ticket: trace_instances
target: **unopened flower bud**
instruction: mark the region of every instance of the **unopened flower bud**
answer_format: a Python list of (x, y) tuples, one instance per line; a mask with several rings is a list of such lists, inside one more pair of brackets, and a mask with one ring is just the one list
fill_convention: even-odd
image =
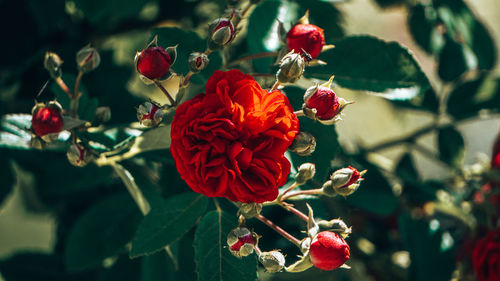
[(82, 144), (78, 144), (74, 143), (68, 148), (67, 153), (67, 157), (69, 162), (73, 165), (78, 167), (82, 167), (86, 166), (91, 160), (92, 162), (93, 156), (89, 150)]
[(298, 185), (302, 185), (306, 183), (306, 181), (313, 178), (315, 174), (316, 170), (315, 168), (315, 164), (309, 163), (304, 163), (299, 167), (297, 177), (296, 175), (295, 181)]
[(285, 264), (285, 259), (284, 255), (280, 252), (276, 250), (272, 250), (274, 251), (267, 252), (263, 252), (258, 258), (260, 263), (263, 265), (267, 272), (278, 272), (282, 270), (284, 268)]
[(328, 231), (324, 231), (317, 234), (312, 241), (309, 250), (309, 254), (310, 260), (314, 266), (320, 269), (325, 270), (333, 270), (343, 265), (350, 257), (350, 249), (348, 245), (342, 237), (338, 234), (334, 232)]
[(218, 18), (211, 23), (209, 27), (209, 36), (208, 47), (212, 50), (216, 50), (226, 45), (232, 41), (234, 37), (235, 33), (235, 29), (233, 24), (230, 19), (224, 18)]
[(244, 226), (239, 226), (241, 227), (237, 227), (230, 231), (227, 237), (227, 243), (229, 247), (230, 252), (235, 256), (239, 258), (252, 254), (254, 250), (255, 246), (257, 242), (257, 235)]
[(287, 45), (289, 50), (293, 50), (298, 53), (300, 53), (304, 51), (308, 53), (313, 59), (318, 57), (325, 43), (324, 30), (315, 25), (309, 24), (297, 24), (291, 28), (288, 32), (286, 36)]
[(160, 105), (157, 104), (151, 101), (152, 102), (146, 102), (143, 104), (141, 104), (137, 110), (137, 117), (141, 124), (147, 127), (151, 127), (156, 126), (162, 121), (163, 117), (163, 112)]
[(144, 77), (150, 80), (154, 80), (157, 79), (162, 80), (167, 79), (170, 75), (170, 68), (175, 62), (177, 55), (177, 46), (169, 47), (165, 49), (158, 46), (157, 41), (157, 36), (155, 36), (145, 49), (140, 52), (136, 52), (135, 61), (137, 71)]
[(79, 71), (83, 72), (84, 73), (89, 72), (95, 69), (99, 66), (101, 60), (99, 54), (95, 48), (90, 47), (90, 44), (89, 44), (77, 52), (76, 56), (76, 60)]
[(302, 75), (304, 71), (306, 63), (304, 59), (300, 54), (296, 53), (293, 50), (283, 57), (280, 63), (280, 68), (277, 73), (277, 80), (281, 83), (293, 83), (299, 79)]
[(109, 107), (105, 106), (101, 106), (96, 108), (94, 116), (95, 121), (102, 123), (108, 122), (111, 118), (111, 110)]
[(209, 62), (209, 58), (208, 57), (205, 53), (198, 52), (194, 52), (189, 55), (188, 61), (190, 69), (192, 72), (196, 73), (202, 70), (207, 66)]
[(316, 141), (313, 135), (307, 132), (299, 132), (292, 143), (289, 147), (289, 150), (301, 156), (307, 156), (311, 155), (314, 151), (316, 147)]
[(322, 220), (318, 221), (318, 225), (322, 228), (324, 228), (337, 233), (341, 235), (344, 238), (353, 231), (352, 230), (352, 229), (346, 225), (346, 224), (343, 220), (339, 219), (333, 219), (329, 221)]
[(59, 56), (55, 53), (51, 52), (46, 52), (44, 60), (44, 66), (45, 68), (50, 74), (53, 79), (56, 79), (62, 76), (62, 71), (61, 67), (63, 63), (63, 62)]
[(324, 193), (327, 195), (331, 194), (334, 192), (338, 194), (343, 196), (347, 196), (351, 194), (356, 191), (360, 184), (360, 182), (364, 179), (360, 177), (367, 171), (360, 172), (354, 168), (349, 166), (348, 168), (339, 169), (332, 174), (329, 181), (324, 184), (322, 188)]
[(246, 218), (252, 218), (258, 215), (259, 215), (262, 210), (263, 205), (260, 203), (242, 203), (239, 209), (239, 212)]
[(42, 103), (35, 105), (32, 110), (32, 116), (31, 127), (33, 132), (47, 142), (57, 138), (57, 134), (62, 131), (63, 124), (62, 109), (58, 102), (53, 101), (46, 104)]

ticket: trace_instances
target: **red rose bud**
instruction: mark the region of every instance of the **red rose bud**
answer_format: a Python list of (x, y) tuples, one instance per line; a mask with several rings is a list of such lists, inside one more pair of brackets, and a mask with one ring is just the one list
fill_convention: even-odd
[(306, 183), (306, 182), (314, 177), (316, 171), (315, 168), (315, 164), (309, 163), (304, 163), (299, 167), (297, 177), (296, 175), (295, 181), (298, 185), (302, 185)]
[(293, 83), (299, 79), (302, 75), (304, 71), (305, 67), (305, 61), (303, 57), (297, 53), (296, 54), (293, 50), (283, 57), (280, 62), (280, 68), (276, 74), (277, 80), (281, 83)]
[(146, 102), (143, 104), (141, 104), (137, 110), (137, 117), (140, 123), (145, 126), (147, 127), (151, 127), (156, 126), (162, 121), (163, 117), (163, 112), (160, 105), (157, 104), (153, 102)]
[(169, 72), (172, 60), (168, 53), (161, 47), (151, 47), (142, 51), (136, 55), (136, 63), (137, 69), (139, 73), (147, 78), (152, 80), (156, 79), (160, 79), (166, 76)]
[(44, 66), (45, 68), (50, 74), (53, 79), (56, 79), (62, 76), (62, 71), (61, 67), (63, 63), (63, 62), (59, 56), (55, 53), (51, 52), (46, 52), (44, 59)]
[(333, 270), (343, 265), (349, 259), (350, 255), (350, 249), (348, 245), (340, 235), (334, 232), (327, 231), (323, 231), (314, 237), (310, 246), (309, 253), (310, 259), (313, 265), (318, 268), (324, 270)]
[(284, 255), (280, 252), (276, 250), (275, 250), (268, 252), (264, 252), (260, 254), (258, 258), (260, 263), (263, 265), (266, 270), (266, 272), (277, 272), (281, 271), (284, 267), (286, 261)]
[(195, 73), (196, 73), (202, 70), (207, 66), (209, 62), (209, 58), (208, 57), (205, 53), (198, 52), (194, 52), (189, 55), (188, 62), (191, 71)]
[(69, 162), (73, 165), (79, 167), (83, 167), (87, 165), (93, 158), (93, 156), (89, 150), (82, 144), (76, 144), (74, 143), (68, 148), (67, 153), (67, 157)]
[(89, 44), (77, 52), (76, 59), (77, 64), (79, 71), (83, 72), (84, 73), (91, 71), (95, 69), (99, 66), (101, 60), (99, 54), (95, 48), (90, 47), (90, 44)]
[(289, 30), (286, 37), (288, 48), (290, 51), (293, 50), (298, 53), (302, 54), (305, 50), (313, 59), (318, 57), (325, 43), (324, 30), (315, 25), (309, 24), (297, 24)]
[(360, 172), (354, 168), (349, 166), (348, 168), (344, 168), (336, 171), (331, 175), (331, 180), (333, 184), (333, 187), (336, 193), (343, 196), (347, 196), (355, 192), (363, 179), (361, 177), (366, 171)]
[(210, 34), (209, 38), (208, 47), (212, 50), (216, 50), (231, 42), (233, 40), (235, 33), (235, 29), (233, 24), (230, 19), (224, 18), (220, 18), (215, 20), (210, 24), (209, 29), (209, 34)]
[(486, 236), (481, 239), (475, 244), (474, 249), (472, 253), (472, 262), (476, 277), (478, 281), (496, 281), (500, 280), (500, 229), (489, 231)]
[(47, 141), (51, 140), (50, 135), (58, 133), (62, 130), (63, 124), (62, 109), (60, 105), (56, 102), (49, 102), (47, 105), (43, 104), (36, 104), (32, 111), (32, 121), (31, 126), (32, 130), (37, 136), (42, 137)]
[(229, 247), (230, 252), (235, 256), (239, 258), (250, 255), (254, 250), (254, 248), (257, 242), (257, 235), (249, 230), (247, 227), (241, 226), (242, 227), (237, 227), (230, 231), (227, 237), (227, 243)]
[(311, 134), (307, 132), (299, 132), (296, 136), (292, 144), (290, 145), (289, 150), (301, 156), (309, 156), (315, 151), (316, 143), (315, 137)]
[(307, 89), (304, 95), (304, 99), (303, 110), (305, 115), (314, 119), (318, 119), (322, 123), (326, 125), (330, 125), (340, 120), (340, 113), (346, 105), (352, 103), (346, 101), (343, 99), (338, 97), (330, 87), (332, 83), (334, 76), (332, 76), (329, 81), (323, 84), (313, 86)]

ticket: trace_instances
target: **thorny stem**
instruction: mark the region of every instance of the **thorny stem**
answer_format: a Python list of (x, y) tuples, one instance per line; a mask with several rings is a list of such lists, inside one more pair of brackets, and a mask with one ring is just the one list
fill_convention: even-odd
[(291, 212), (296, 215), (301, 219), (307, 222), (308, 220), (308, 216), (299, 210), (293, 207), (292, 205), (284, 203), (280, 203), (279, 205), (286, 210)]
[(276, 81), (273, 85), (269, 92), (273, 92), (273, 91), (277, 90), (281, 83), (277, 80)]
[(295, 111), (294, 113), (297, 117), (304, 116), (306, 115), (304, 114), (303, 110), (297, 110), (299, 111)]
[(301, 190), (296, 192), (290, 193), (286, 195), (281, 198), (281, 201), (286, 201), (284, 200), (290, 199), (297, 196), (304, 195), (319, 195), (323, 194), (323, 193), (322, 189), (313, 189), (309, 190)]
[(76, 79), (73, 95), (71, 98), (70, 108), (71, 116), (74, 118), (78, 117), (78, 110), (80, 94), (79, 89), (82, 77), (83, 77), (83, 73), (84, 72), (80, 71), (79, 72)]
[(165, 95), (168, 99), (172, 106), (174, 106), (176, 105), (175, 101), (170, 94), (163, 86), (159, 81), (155, 80), (153, 80), (155, 84)]
[(262, 215), (260, 214), (255, 217), (259, 220), (275, 231), (282, 236), (298, 247), (300, 247), (300, 240), (299, 240), (292, 235), (287, 232), (277, 225)]
[(66, 84), (62, 79), (63, 78), (59, 77), (56, 79), (55, 80), (58, 85), (68, 96), (71, 100), (73, 98), (73, 94), (70, 90), (69, 88)]
[(261, 52), (263, 53), (258, 53), (242, 57), (229, 63), (227, 66), (228, 68), (231, 67), (238, 65), (243, 62), (245, 61), (252, 60), (260, 58), (270, 57), (274, 57), (278, 56), (278, 52)]

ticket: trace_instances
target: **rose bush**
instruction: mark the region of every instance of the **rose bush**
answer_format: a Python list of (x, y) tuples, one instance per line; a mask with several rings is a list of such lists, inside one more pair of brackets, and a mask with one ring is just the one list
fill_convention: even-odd
[(278, 187), (284, 184), (290, 171), (290, 163), (283, 155), (292, 142), (299, 129), (299, 123), (286, 96), (279, 91), (268, 92), (260, 87), (252, 77), (237, 70), (226, 71), (215, 71), (206, 84), (206, 93), (200, 94), (179, 106), (176, 112), (171, 130), (172, 141), (170, 149), (180, 175), (194, 191), (210, 197), (225, 197), (233, 201), (261, 203), (274, 200), (278, 194)]
[(472, 256), (473, 265), (478, 281), (495, 281), (500, 280), (500, 228), (495, 230), (488, 232), (488, 234), (477, 242), (474, 248)]

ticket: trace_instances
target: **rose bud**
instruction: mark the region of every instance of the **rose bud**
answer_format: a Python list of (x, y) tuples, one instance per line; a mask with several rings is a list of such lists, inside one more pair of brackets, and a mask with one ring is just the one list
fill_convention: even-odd
[(260, 203), (243, 203), (240, 205), (239, 212), (246, 218), (252, 218), (258, 215), (262, 211), (263, 205)]
[(63, 63), (63, 62), (59, 56), (55, 53), (51, 52), (46, 52), (44, 60), (44, 66), (45, 68), (50, 74), (53, 79), (56, 79), (62, 76), (62, 71), (61, 67)]
[(304, 99), (303, 110), (305, 115), (314, 119), (318, 119), (322, 123), (326, 125), (330, 125), (340, 120), (340, 113), (346, 105), (351, 103), (337, 96), (331, 88), (330, 89), (334, 76), (332, 76), (329, 81), (321, 85), (318, 84), (307, 89), (304, 95)]
[(258, 258), (260, 263), (263, 265), (267, 272), (278, 272), (282, 270), (284, 268), (285, 264), (285, 259), (284, 255), (280, 252), (276, 250), (275, 250), (268, 252), (264, 252), (260, 254)]
[(350, 255), (350, 249), (348, 245), (342, 237), (338, 234), (334, 232), (327, 231), (323, 231), (316, 235), (312, 241), (310, 246), (309, 253), (310, 259), (313, 265), (318, 268), (324, 270), (333, 270), (343, 265), (349, 259)]
[(233, 24), (230, 19), (224, 18), (218, 18), (211, 23), (209, 27), (209, 32), (210, 36), (209, 37), (208, 46), (210, 50), (216, 50), (231, 42), (233, 40), (235, 33), (235, 29)]
[(324, 30), (315, 25), (309, 24), (308, 15), (307, 11), (306, 14), (300, 19), (299, 19), (298, 23), (289, 30), (286, 36), (287, 45), (289, 50), (293, 50), (298, 53), (302, 54), (304, 51), (310, 55), (313, 59), (319, 56), (320, 53), (325, 45)]
[(191, 71), (195, 73), (196, 73), (202, 70), (207, 66), (209, 62), (209, 58), (208, 57), (205, 53), (198, 52), (194, 52), (189, 55), (188, 62)]
[(239, 226), (241, 227), (237, 227), (230, 231), (227, 237), (227, 243), (229, 247), (230, 252), (235, 256), (239, 258), (252, 254), (254, 250), (255, 246), (257, 242), (257, 235), (244, 226)]
[(304, 71), (305, 67), (305, 61), (303, 57), (297, 53), (296, 54), (293, 50), (287, 54), (281, 59), (280, 64), (280, 68), (276, 74), (277, 80), (281, 83), (293, 83), (299, 79), (302, 75)]
[(340, 219), (333, 219), (329, 221), (322, 220), (318, 221), (318, 226), (322, 228), (327, 229), (330, 231), (336, 232), (342, 236), (342, 238), (346, 238), (352, 231), (351, 227), (348, 227), (344, 221)]
[(111, 118), (111, 110), (109, 107), (105, 106), (100, 106), (102, 107), (97, 107), (94, 114), (94, 119), (96, 122), (103, 123), (108, 122)]
[(157, 79), (162, 80), (167, 79), (170, 75), (170, 68), (174, 63), (176, 59), (177, 55), (177, 46), (169, 47), (165, 49), (158, 46), (157, 41), (157, 36), (155, 36), (145, 49), (140, 52), (136, 52), (135, 61), (137, 71), (142, 75), (141, 78), (144, 77), (150, 80), (153, 80)]
[(49, 141), (53, 139), (57, 135), (54, 135), (58, 133), (62, 130), (63, 124), (62, 109), (60, 105), (56, 102), (49, 102), (47, 105), (43, 104), (39, 104), (35, 105), (32, 111), (32, 119), (31, 126), (32, 130), (37, 136), (42, 137), (45, 141)]
[(83, 72), (84, 73), (89, 72), (95, 69), (99, 66), (101, 60), (99, 54), (95, 48), (90, 47), (90, 44), (89, 44), (77, 52), (76, 56), (76, 60), (79, 71)]
[(92, 161), (93, 157), (89, 149), (86, 148), (83, 144), (79, 144), (73, 143), (68, 149), (66, 154), (69, 162), (73, 165), (79, 167), (83, 167), (85, 166)]
[(147, 127), (151, 127), (156, 126), (162, 121), (163, 117), (163, 113), (162, 109), (160, 105), (156, 103), (151, 101), (152, 102), (146, 102), (143, 104), (141, 104), (137, 110), (137, 117), (141, 124)]
[(306, 181), (312, 179), (314, 176), (316, 171), (315, 168), (315, 164), (309, 163), (304, 163), (299, 167), (297, 177), (296, 175), (295, 181), (298, 185), (302, 185), (306, 183)]
[(339, 169), (332, 174), (330, 178), (331, 180), (329, 185), (325, 184), (322, 188), (325, 193), (328, 194), (333, 192), (332, 190), (333, 188), (334, 192), (345, 197), (355, 192), (364, 178), (360, 178), (366, 173), (367, 170), (360, 172), (354, 168), (349, 166), (348, 168)]
[(301, 156), (307, 156), (311, 155), (314, 151), (316, 146), (316, 141), (314, 137), (310, 133), (306, 132), (299, 132), (296, 136), (294, 140), (288, 149), (293, 152)]

